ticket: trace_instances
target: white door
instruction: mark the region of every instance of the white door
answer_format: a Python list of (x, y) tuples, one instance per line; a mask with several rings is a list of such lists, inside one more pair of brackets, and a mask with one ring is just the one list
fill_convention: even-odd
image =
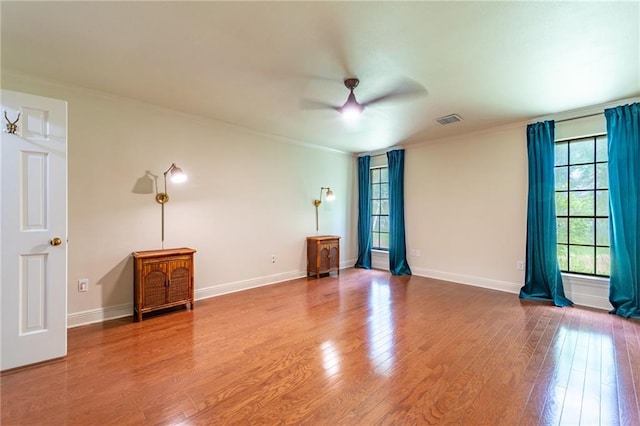
[[(1, 348), (0, 369), (4, 370), (60, 357), (66, 356), (67, 250), (67, 104), (63, 101), (3, 90), (1, 94), (2, 111), (2, 130), (0, 144), (0, 188), (1, 210), (0, 245), (1, 267), (0, 277), (1, 335)], [(19, 115), (16, 134), (8, 133), (7, 123), (15, 121)]]

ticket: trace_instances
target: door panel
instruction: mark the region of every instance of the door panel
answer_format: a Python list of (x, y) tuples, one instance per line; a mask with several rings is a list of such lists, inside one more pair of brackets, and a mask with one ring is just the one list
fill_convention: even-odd
[(162, 305), (166, 303), (166, 292), (167, 274), (161, 270), (153, 270), (153, 271), (143, 276), (144, 283), (143, 306), (145, 308), (153, 307)]
[(46, 314), (45, 310), (46, 302), (46, 290), (47, 254), (37, 254), (35, 255), (26, 255), (20, 256), (21, 260), (21, 265), (18, 282), (20, 296), (19, 323), (20, 324), (19, 335), (25, 335), (46, 330)]
[(170, 284), (168, 288), (168, 302), (170, 303), (178, 301), (186, 300), (190, 298), (190, 279), (189, 268), (183, 265), (187, 262), (177, 260), (175, 263), (175, 267), (171, 272), (171, 277)]
[(28, 195), (22, 199), (23, 206), (20, 212), (21, 218), (21, 230), (26, 231), (45, 230), (47, 227), (47, 174), (48, 154), (40, 152), (21, 152), (21, 163), (22, 173), (20, 184), (19, 193)]
[[(0, 143), (0, 197), (2, 202), (0, 236), (1, 271), (0, 275), (1, 297), (2, 341), (0, 369), (4, 370), (64, 356), (66, 351), (67, 273), (67, 104), (62, 101), (14, 92), (2, 90), (3, 122), (5, 113), (12, 122), (19, 116), (16, 134), (7, 134), (4, 123)], [(57, 237), (62, 243), (56, 246), (50, 242)]]

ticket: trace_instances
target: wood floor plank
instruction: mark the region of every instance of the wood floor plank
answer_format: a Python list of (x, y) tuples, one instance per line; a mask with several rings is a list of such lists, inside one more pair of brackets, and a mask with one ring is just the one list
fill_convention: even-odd
[(198, 308), (151, 315), (137, 323), (128, 318), (68, 330), (68, 356), (61, 360), (1, 374), (1, 425), (137, 425), (286, 424), (339, 425), (458, 424), (473, 425), (595, 424), (640, 425), (638, 394), (640, 387), (640, 322), (585, 308), (557, 308), (545, 303), (520, 300), (517, 295), (414, 276), (394, 277), (383, 271), (351, 269), (320, 279), (305, 278), (195, 302)]
[(630, 424), (640, 416), (640, 407), (638, 395), (640, 391), (640, 372), (637, 368), (639, 363), (640, 348), (638, 344), (638, 328), (633, 324), (628, 321), (617, 321), (615, 327), (615, 332), (621, 344), (616, 343), (617, 353), (617, 357), (616, 361), (620, 368), (617, 375), (618, 387), (620, 418), (622, 424)]
[[(539, 352), (540, 356), (534, 364), (539, 366), (537, 374), (534, 379), (528, 378), (534, 382), (525, 406), (520, 415), (518, 423), (522, 424), (531, 425), (537, 424), (541, 422), (546, 425), (545, 411), (544, 409), (551, 386), (552, 381), (555, 376), (556, 367), (555, 348), (558, 342), (554, 343), (558, 335), (558, 330), (568, 310), (566, 309), (557, 309), (555, 310), (550, 310), (551, 318), (550, 322), (546, 330), (544, 339), (539, 346), (540, 350)], [(515, 410), (509, 410), (513, 412), (503, 414), (501, 423), (505, 424), (512, 420)], [(523, 389), (527, 387), (526, 380), (522, 384)], [(511, 414), (511, 420), (507, 414)]]
[(562, 309), (563, 317), (551, 344), (547, 358), (548, 364), (540, 370), (539, 386), (535, 390), (542, 393), (536, 398), (544, 398), (543, 408), (539, 413), (539, 425), (551, 425), (560, 424), (563, 407), (576, 344), (574, 331), (579, 327), (581, 309), (573, 307), (566, 309)]
[[(527, 345), (537, 345), (531, 349), (536, 359), (544, 358), (548, 350), (549, 343), (555, 334), (560, 315), (554, 315), (555, 311), (546, 309), (539, 304), (536, 309), (540, 310), (539, 315), (530, 315), (527, 324), (523, 327), (514, 327), (511, 333), (515, 336), (505, 340), (505, 345), (500, 348), (497, 356), (493, 357), (491, 374), (467, 412), (465, 419), (469, 422), (476, 422), (480, 424), (496, 423), (499, 418), (504, 423), (517, 423), (517, 418), (509, 417), (509, 410), (492, 402), (496, 400), (506, 400), (513, 397), (514, 387), (518, 386), (526, 389), (527, 383), (523, 378), (522, 364), (525, 360), (522, 356), (523, 347)], [(540, 367), (535, 360), (528, 363), (534, 366), (526, 372), (533, 376), (538, 377)], [(522, 407), (512, 408), (516, 415), (522, 413)]]

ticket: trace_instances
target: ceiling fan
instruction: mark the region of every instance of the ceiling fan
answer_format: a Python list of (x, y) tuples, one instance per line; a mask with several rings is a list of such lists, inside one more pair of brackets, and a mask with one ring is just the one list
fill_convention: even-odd
[(345, 119), (350, 120), (359, 117), (366, 108), (381, 102), (426, 94), (426, 89), (421, 85), (413, 80), (405, 79), (392, 90), (388, 92), (373, 98), (365, 102), (358, 102), (354, 93), (354, 89), (358, 86), (360, 82), (358, 78), (351, 77), (344, 80), (344, 85), (349, 90), (349, 94), (345, 103), (341, 107), (318, 101), (310, 100), (303, 101), (303, 107), (306, 109), (331, 109), (340, 113)]

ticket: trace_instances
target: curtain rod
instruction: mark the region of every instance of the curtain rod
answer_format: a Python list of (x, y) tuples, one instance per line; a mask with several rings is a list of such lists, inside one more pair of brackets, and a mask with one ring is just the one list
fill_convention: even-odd
[(385, 156), (387, 152), (395, 150), (400, 150), (405, 149), (405, 148), (399, 145), (395, 145), (387, 148), (374, 151), (356, 153), (355, 156), (359, 157), (366, 156), (376, 157), (381, 156)]
[(555, 123), (559, 123), (571, 121), (595, 116), (602, 115), (605, 113), (603, 112), (596, 112), (598, 113), (594, 113), (580, 116), (564, 119), (559, 120), (555, 120), (554, 119)]

